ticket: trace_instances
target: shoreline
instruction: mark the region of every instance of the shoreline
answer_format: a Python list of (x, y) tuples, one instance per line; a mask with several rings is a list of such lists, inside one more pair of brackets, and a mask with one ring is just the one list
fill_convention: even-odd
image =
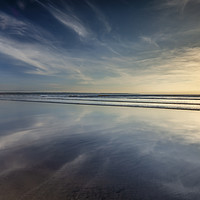
[[(106, 104), (97, 104), (93, 103), (95, 104), (88, 103), (72, 102), (59, 102), (53, 101), (55, 102), (46, 100), (45, 101), (29, 100), (20, 100), (14, 99), (16, 100), (12, 99), (0, 99), (2, 101), (7, 101), (24, 102), (30, 102), (34, 103), (32, 102), (38, 103), (59, 104), (70, 104), (77, 105), (98, 106), (104, 106), (109, 107), (107, 106), (116, 107), (127, 107), (132, 108), (130, 107), (137, 108), (148, 108), (170, 110), (183, 110), (187, 111), (185, 110), (194, 111), (200, 111), (200, 108), (196, 109), (192, 108), (188, 108), (172, 107), (152, 106), (136, 105), (122, 105)], [(194, 104), (197, 105), (199, 104)], [(192, 103), (191, 105), (193, 105)]]

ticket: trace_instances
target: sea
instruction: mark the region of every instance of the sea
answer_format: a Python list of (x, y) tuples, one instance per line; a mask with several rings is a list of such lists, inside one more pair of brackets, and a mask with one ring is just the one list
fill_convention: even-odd
[(33, 102), (55, 103), (66, 104), (78, 104), (87, 105), (110, 106), (114, 106), (135, 107), (156, 108), (167, 109), (171, 109), (194, 110), (200, 110), (200, 95), (170, 95), (140, 94), (131, 94), (109, 93), (60, 93), (53, 92), (51, 93), (26, 93), (20, 92), (22, 93), (0, 93), (0, 100), (20, 101)]

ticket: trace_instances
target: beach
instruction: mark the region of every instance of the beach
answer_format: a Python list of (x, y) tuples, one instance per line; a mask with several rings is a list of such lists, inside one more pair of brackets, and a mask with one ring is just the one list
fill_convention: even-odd
[(147, 200), (151, 199), (174, 200), (200, 200), (200, 162), (199, 158), (200, 152), (200, 111), (187, 110), (123, 107), (84, 105), (72, 105), (68, 104), (8, 101), (0, 100), (0, 130), (0, 200), (35, 200), (82, 199), (99, 200), (122, 199)]

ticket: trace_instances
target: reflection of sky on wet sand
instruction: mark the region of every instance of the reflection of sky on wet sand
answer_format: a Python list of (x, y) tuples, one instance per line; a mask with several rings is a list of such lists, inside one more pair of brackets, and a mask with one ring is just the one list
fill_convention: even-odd
[(1, 200), (26, 199), (145, 199), (200, 199), (200, 162), (199, 158), (200, 152), (200, 112), (192, 111), (161, 110), (157, 109), (122, 108), (49, 104), (14, 102), (0, 102), (0, 125), (1, 129), (0, 136), (0, 192)]

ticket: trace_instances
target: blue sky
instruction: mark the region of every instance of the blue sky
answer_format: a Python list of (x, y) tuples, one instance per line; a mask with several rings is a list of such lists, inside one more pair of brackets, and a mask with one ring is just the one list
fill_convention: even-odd
[(134, 0), (38, 0), (1, 0), (0, 7), (0, 90), (19, 91), (23, 90), (30, 91), (111, 92), (146, 93), (200, 93), (200, 11), (200, 0), (152, 0), (146, 1)]

